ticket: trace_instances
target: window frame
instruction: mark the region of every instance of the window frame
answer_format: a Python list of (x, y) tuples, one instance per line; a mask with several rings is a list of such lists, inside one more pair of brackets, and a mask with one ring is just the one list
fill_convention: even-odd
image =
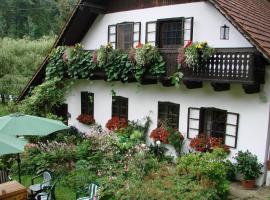
[[(238, 140), (239, 125), (240, 119), (240, 114), (238, 113), (231, 112), (227, 111), (227, 117), (225, 125), (226, 127), (224, 135), (224, 140), (225, 144), (231, 148), (235, 149), (237, 148)], [(200, 109), (202, 108), (190, 107), (188, 109), (187, 129), (187, 137), (188, 139), (192, 139), (194, 137), (191, 137), (191, 132), (189, 131), (195, 131), (193, 134), (197, 132), (197, 135), (201, 134), (200, 133)], [(234, 145), (230, 145), (226, 144), (226, 141), (228, 138), (229, 137), (234, 139)], [(236, 117), (236, 119), (235, 123), (229, 123), (228, 120), (230, 115)], [(232, 134), (228, 134), (227, 129), (229, 126), (234, 128), (234, 132), (235, 131), (233, 135)], [(197, 112), (197, 117), (195, 116), (196, 117), (192, 116), (191, 118), (191, 112), (193, 111)], [(191, 127), (192, 121), (196, 121), (197, 127)], [(215, 109), (217, 109), (216, 107)], [(219, 110), (221, 110), (220, 108)]]
[[(121, 118), (126, 118), (124, 119), (128, 120), (128, 98), (120, 96), (112, 96), (112, 105), (111, 109), (112, 117), (116, 117), (114, 116)], [(121, 108), (122, 106), (125, 107), (126, 113), (120, 113), (122, 112)], [(115, 114), (114, 107), (116, 106), (117, 107), (117, 111)], [(117, 103), (117, 105), (115, 105), (113, 104)], [(121, 104), (125, 104), (126, 105), (121, 105)]]
[[(156, 46), (160, 48), (179, 48), (179, 46), (183, 46), (185, 41), (185, 18), (183, 17), (177, 17), (173, 18), (170, 18), (158, 19), (156, 23)], [(180, 44), (177, 44), (171, 45), (167, 47), (161, 47), (161, 32), (160, 34), (161, 28), (161, 24), (167, 22), (180, 22), (181, 20), (182, 26), (181, 32), (182, 36)]]
[[(81, 91), (81, 114), (85, 114), (94, 116), (94, 93), (93, 93), (86, 91)], [(89, 98), (92, 98), (92, 102), (89, 101)], [(84, 105), (86, 101), (87, 101), (86, 105)], [(87, 100), (83, 99), (86, 98), (87, 98)]]
[(158, 108), (157, 115), (158, 113), (157, 120), (157, 127), (160, 127), (161, 124), (159, 123), (161, 122), (160, 117), (161, 119), (160, 114), (161, 116), (160, 110), (160, 106), (163, 105), (165, 106), (166, 114), (165, 112), (166, 117), (165, 122), (167, 123), (171, 123), (168, 120), (170, 119), (169, 115), (172, 115), (168, 112), (170, 112), (170, 107), (174, 107), (175, 106), (177, 107), (177, 111), (176, 116), (177, 119), (175, 119), (176, 123), (176, 125), (174, 128), (173, 125), (169, 124), (166, 124), (169, 126), (178, 130), (179, 130), (180, 111), (180, 104), (175, 103), (171, 102), (166, 102), (158, 101)]
[[(136, 46), (136, 42), (137, 44), (141, 43), (141, 22), (134, 22), (127, 21), (119, 23), (116, 24), (108, 25), (108, 35), (107, 39), (108, 43), (112, 43), (115, 49), (119, 49), (118, 46), (118, 27), (119, 25), (132, 24), (132, 36), (131, 47), (129, 48), (134, 48)], [(113, 28), (114, 26), (115, 32), (116, 33), (111, 33), (111, 28)], [(137, 35), (138, 33), (138, 40), (135, 40), (134, 38), (136, 33)], [(113, 41), (111, 41), (111, 37), (114, 37), (115, 40)], [(136, 26), (138, 26), (138, 30), (136, 32), (135, 27)], [(123, 50), (129, 50), (127, 49), (120, 49)]]

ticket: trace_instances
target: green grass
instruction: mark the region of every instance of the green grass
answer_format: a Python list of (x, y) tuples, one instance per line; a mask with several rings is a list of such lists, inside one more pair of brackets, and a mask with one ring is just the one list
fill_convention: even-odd
[[(59, 200), (74, 200), (76, 199), (76, 195), (75, 191), (73, 191), (69, 188), (65, 187), (63, 183), (59, 182), (57, 182), (56, 187), (56, 199)], [(31, 184), (31, 176), (22, 176), (22, 185), (26, 186), (24, 187), (29, 187)], [(11, 177), (15, 180), (18, 180), (18, 177), (14, 176)], [(38, 179), (35, 181), (40, 182), (42, 181), (42, 179)]]

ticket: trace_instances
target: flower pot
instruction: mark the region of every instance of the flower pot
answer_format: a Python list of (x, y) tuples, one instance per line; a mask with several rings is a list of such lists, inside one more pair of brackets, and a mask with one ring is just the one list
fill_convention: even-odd
[(245, 189), (250, 189), (248, 190), (253, 189), (255, 188), (255, 179), (253, 180), (242, 180), (242, 187)]
[(268, 160), (267, 163), (267, 170), (270, 171), (270, 160)]

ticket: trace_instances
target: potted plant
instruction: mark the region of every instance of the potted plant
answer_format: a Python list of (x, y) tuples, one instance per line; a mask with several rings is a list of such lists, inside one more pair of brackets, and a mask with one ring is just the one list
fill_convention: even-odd
[(247, 150), (246, 152), (240, 151), (237, 154), (235, 158), (237, 162), (236, 165), (236, 170), (243, 176), (242, 185), (245, 189), (251, 189), (255, 188), (255, 179), (258, 178), (261, 173), (261, 168), (264, 166), (258, 162), (257, 156), (252, 154)]

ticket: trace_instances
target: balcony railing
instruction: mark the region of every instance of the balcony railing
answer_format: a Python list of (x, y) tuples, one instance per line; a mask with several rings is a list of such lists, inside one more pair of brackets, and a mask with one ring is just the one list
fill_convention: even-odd
[[(254, 48), (217, 48), (212, 56), (206, 61), (201, 60), (198, 65), (190, 67), (186, 67), (181, 69), (184, 74), (183, 80), (196, 81), (215, 81), (228, 83), (232, 82), (245, 83), (254, 83), (255, 78), (254, 76), (256, 68), (256, 61), (259, 54)], [(160, 49), (161, 53), (165, 59), (167, 64), (167, 72), (166, 76), (168, 77), (177, 71), (177, 56), (178, 54), (177, 49)]]

